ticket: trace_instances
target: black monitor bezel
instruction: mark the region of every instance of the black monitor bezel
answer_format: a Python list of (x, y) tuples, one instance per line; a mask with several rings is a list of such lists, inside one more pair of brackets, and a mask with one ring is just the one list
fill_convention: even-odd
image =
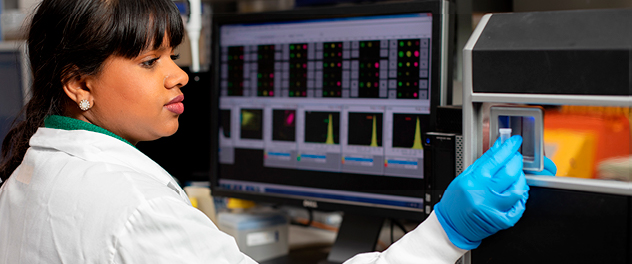
[[(220, 61), (219, 28), (226, 24), (240, 24), (274, 22), (349, 17), (420, 13), (432, 13), (433, 19), (433, 30), (431, 62), (431, 71), (430, 114), (429, 131), (433, 131), (435, 126), (435, 113), (441, 99), (442, 74), (447, 77), (452, 75), (441, 73), (446, 69), (451, 69), (442, 65), (450, 62), (451, 53), (449, 48), (444, 51), (444, 47), (451, 47), (451, 43), (441, 43), (449, 39), (443, 35), (443, 19), (444, 5), (450, 3), (442, 0), (430, 0), (428, 1), (419, 1), (327, 7), (298, 9), (286, 11), (246, 14), (214, 14), (212, 25), (212, 62), (211, 73), (212, 77), (211, 120), (211, 150), (210, 183), (212, 194), (216, 196), (232, 197), (269, 203), (278, 203), (291, 206), (304, 207), (327, 211), (341, 211), (414, 220), (423, 220), (427, 216), (423, 212), (407, 210), (403, 210), (318, 200), (307, 197), (302, 199), (294, 197), (224, 189), (219, 187), (218, 142), (218, 132), (220, 85), (218, 76), (220, 76)], [(424, 186), (419, 186), (419, 192), (425, 192)], [(447, 56), (442, 56), (443, 52), (447, 52)]]

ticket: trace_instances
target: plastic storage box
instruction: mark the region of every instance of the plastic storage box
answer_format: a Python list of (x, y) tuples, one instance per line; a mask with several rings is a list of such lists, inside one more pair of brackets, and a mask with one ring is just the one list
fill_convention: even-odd
[(277, 212), (249, 212), (237, 213), (223, 212), (218, 214), (218, 225), (219, 229), (234, 237), (241, 251), (255, 260), (259, 262), (282, 256), (288, 254), (288, 221), (286, 216)]

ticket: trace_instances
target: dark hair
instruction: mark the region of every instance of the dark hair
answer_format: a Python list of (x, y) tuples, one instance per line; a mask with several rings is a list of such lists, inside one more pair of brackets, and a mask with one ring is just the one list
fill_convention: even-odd
[(176, 47), (181, 43), (184, 35), (184, 27), (178, 10), (172, 0), (44, 0), (39, 5), (32, 18), (28, 33), (28, 49), (30, 65), (33, 76), (33, 82), (31, 88), (31, 98), (22, 111), (25, 112), (25, 121), (16, 121), (2, 143), (0, 170), (0, 177), (4, 183), (21, 162), (29, 146), (29, 140), (39, 127), (43, 126), (44, 120), (48, 115), (63, 115), (68, 98), (61, 87), (68, 81), (81, 76), (98, 75), (105, 60), (113, 55), (131, 59), (139, 55), (143, 50), (160, 48), (164, 40), (168, 40), (171, 47)]

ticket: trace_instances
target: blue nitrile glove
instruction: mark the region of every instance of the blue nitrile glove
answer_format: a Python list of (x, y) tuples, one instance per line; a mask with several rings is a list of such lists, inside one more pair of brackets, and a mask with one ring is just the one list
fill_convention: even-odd
[(501, 145), (499, 140), (482, 156), (451, 182), (440, 201), (434, 207), (436, 216), (453, 244), (462, 249), (469, 250), (478, 247), (483, 239), (501, 230), (513, 226), (521, 217), (525, 209), (529, 188), (522, 170), (523, 166), (522, 156), (518, 151), (523, 139), (516, 135), (507, 140)]
[(557, 168), (553, 161), (548, 158), (545, 155), (544, 160), (544, 168), (542, 171), (538, 172), (531, 172), (533, 171), (528, 172), (528, 174), (537, 175), (551, 176), (555, 176), (557, 171)]

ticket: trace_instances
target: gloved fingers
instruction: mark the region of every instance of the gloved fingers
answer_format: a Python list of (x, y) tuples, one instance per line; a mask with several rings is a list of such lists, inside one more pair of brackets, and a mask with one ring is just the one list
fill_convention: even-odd
[(500, 212), (506, 213), (512, 209), (515, 205), (517, 203), (522, 199), (525, 192), (528, 192), (528, 190), (522, 189), (523, 190), (515, 189), (510, 189), (500, 193), (495, 193), (493, 197), (489, 197), (489, 201), (487, 203), (488, 206), (492, 207)]
[(523, 168), (523, 159), (522, 155), (518, 152), (516, 152), (505, 165), (500, 168), (496, 173), (492, 175), (488, 185), (490, 189), (496, 192), (501, 193), (510, 188), (523, 174), (522, 170)]
[[(500, 149), (503, 143), (502, 144), (501, 139), (500, 137), (496, 139), (496, 140), (492, 146), (486, 153), (489, 153), (491, 157), (492, 156)], [(515, 135), (513, 136), (519, 137), (522, 139), (520, 135)]]
[(480, 161), (481, 159), (479, 158), (472, 164), (465, 169), (459, 176), (464, 175), (466, 175), (470, 173), (476, 168), (477, 168), (480, 163), (481, 163)]
[(520, 172), (520, 176), (519, 177), (516, 181), (511, 187), (506, 190), (511, 191), (527, 191), (527, 193), (530, 189), (529, 185), (527, 183), (525, 175), (523, 172)]
[(493, 150), (489, 150), (483, 154), (481, 157), (477, 159), (460, 174), (460, 175), (464, 175), (468, 174), (472, 171), (474, 170), (481, 165), (481, 164), (486, 163), (490, 156), (493, 156), (494, 151)]
[(557, 169), (556, 164), (551, 160), (547, 157), (545, 155), (544, 160), (544, 170), (542, 171), (547, 171), (545, 172), (550, 173), (546, 175), (554, 176), (556, 175)]
[(497, 209), (489, 212), (491, 213), (490, 217), (494, 222), (494, 226), (496, 226), (497, 230), (504, 229), (514, 226), (524, 213), (529, 195), (528, 190), (529, 188), (524, 177), (522, 177), (512, 188), (504, 193), (505, 195), (511, 193), (511, 200), (516, 199), (515, 203), (508, 205), (505, 209), (495, 208)]
[(474, 170), (482, 164), (486, 163), (490, 158), (495, 156), (496, 151), (500, 150), (502, 143), (501, 145), (500, 139), (501, 138), (497, 139), (493, 146), (489, 149), (480, 157), (476, 160), (462, 172), (459, 176), (462, 175), (468, 174), (473, 170)]
[[(490, 182), (490, 188), (498, 187), (500, 190), (490, 190), (493, 194), (487, 202), (493, 208), (502, 212), (507, 212), (519, 201), (523, 198), (524, 193), (529, 190), (524, 174), (522, 170), (522, 166), (515, 166), (512, 164), (513, 168), (501, 169), (495, 176), (503, 178), (502, 182)], [(522, 156), (518, 154), (507, 164), (514, 163), (522, 164)]]
[(549, 158), (545, 157), (544, 158), (544, 166), (543, 170), (539, 172), (535, 171), (529, 171), (528, 174), (536, 175), (551, 176), (555, 176), (557, 171), (557, 168), (555, 164)]
[[(506, 214), (506, 221), (509, 226), (506, 228), (513, 226), (522, 216), (524, 212), (526, 207), (526, 203), (528, 199), (529, 195), (528, 191), (524, 191), (523, 196)], [(525, 183), (526, 185), (526, 180)]]
[(485, 163), (482, 164), (477, 168), (481, 176), (490, 178), (509, 160), (510, 160), (520, 147), (522, 143), (522, 137), (518, 135), (514, 135), (502, 144), (497, 141), (492, 148), (493, 154), (489, 156)]
[(498, 138), (492, 146), (486, 152), (473, 163), (470, 167), (474, 167), (476, 166), (472, 166), (476, 164), (480, 165), (487, 162), (487, 161), (495, 156), (496, 152), (500, 149), (502, 144), (500, 138)]

